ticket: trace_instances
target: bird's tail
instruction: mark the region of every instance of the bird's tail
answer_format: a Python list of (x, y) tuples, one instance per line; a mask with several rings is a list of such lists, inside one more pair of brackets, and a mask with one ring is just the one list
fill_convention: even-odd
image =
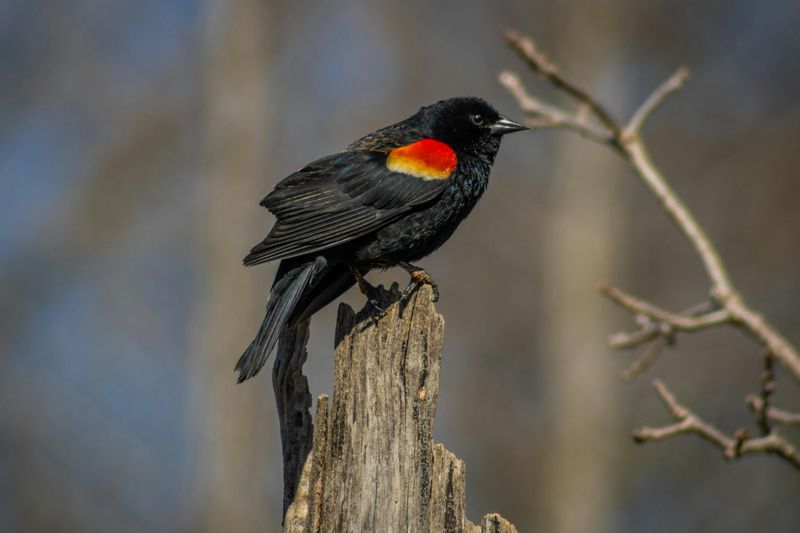
[(270, 292), (268, 300), (266, 315), (255, 338), (237, 362), (235, 370), (239, 372), (238, 384), (256, 375), (265, 364), (284, 327), (288, 322), (304, 291), (319, 270), (323, 267), (322, 258), (318, 256), (317, 260), (313, 260), (294, 266), (288, 266), (285, 262), (281, 264)]

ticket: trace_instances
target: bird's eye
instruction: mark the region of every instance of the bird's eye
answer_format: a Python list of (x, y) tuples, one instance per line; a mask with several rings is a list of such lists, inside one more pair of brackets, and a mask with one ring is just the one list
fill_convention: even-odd
[(484, 117), (480, 114), (473, 114), (471, 115), (470, 116), (470, 120), (474, 125), (479, 126), (483, 126), (484, 124)]

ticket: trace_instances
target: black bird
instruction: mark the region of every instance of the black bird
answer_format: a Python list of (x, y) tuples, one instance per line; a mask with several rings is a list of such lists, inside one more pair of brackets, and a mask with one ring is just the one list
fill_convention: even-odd
[(356, 284), (369, 297), (371, 286), (362, 278), (369, 270), (401, 266), (412, 276), (407, 292), (420, 283), (431, 284), (438, 299), (438, 292), (430, 276), (421, 268), (410, 263), (432, 253), (450, 237), (458, 225), (470, 212), (486, 188), (490, 171), (504, 134), (527, 129), (521, 125), (502, 116), (486, 101), (472, 96), (444, 100), (423, 108), (409, 118), (363, 137), (341, 152), (318, 159), (282, 180), (260, 203), (278, 218), (268, 236), (245, 257), (244, 264), (248, 266), (281, 259), (268, 299), (266, 316), (255, 338), (238, 361), (239, 383), (256, 375), (265, 363), (283, 329), (309, 317)]

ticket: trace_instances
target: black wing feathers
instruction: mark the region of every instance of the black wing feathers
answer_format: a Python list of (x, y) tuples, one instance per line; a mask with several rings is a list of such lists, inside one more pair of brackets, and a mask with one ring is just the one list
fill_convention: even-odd
[(277, 222), (265, 240), (253, 248), (244, 261), (247, 266), (274, 260), (293, 257), (322, 250), (350, 241), (379, 229), (415, 207), (433, 199), (444, 189), (448, 180), (426, 180), (390, 171), (385, 166), (386, 154), (379, 152), (365, 152), (356, 151), (340, 153), (315, 161), (281, 181), (271, 193), (260, 203), (277, 217)]

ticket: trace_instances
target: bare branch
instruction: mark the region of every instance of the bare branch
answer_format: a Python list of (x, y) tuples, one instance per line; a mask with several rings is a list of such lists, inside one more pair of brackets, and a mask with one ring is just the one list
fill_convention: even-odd
[[(667, 344), (672, 344), (675, 330), (670, 324), (653, 320), (652, 318), (643, 314), (635, 314), (635, 321), (641, 326), (638, 330), (631, 332), (620, 332), (613, 335), (609, 338), (609, 343), (611, 347), (620, 350), (630, 349), (647, 343), (661, 337), (668, 341)], [(681, 312), (680, 315), (693, 317), (702, 314), (718, 309), (712, 302), (701, 302)]]
[(509, 30), (504, 36), (511, 47), (533, 71), (580, 104), (580, 111), (574, 114), (554, 106), (543, 103), (528, 93), (518, 76), (509, 72), (501, 73), (500, 82), (516, 99), (523, 111), (539, 119), (526, 122), (531, 126), (568, 128), (609, 147), (626, 159), (634, 171), (657, 199), (662, 208), (691, 245), (702, 263), (710, 284), (711, 307), (704, 303), (702, 309), (674, 313), (615, 288), (602, 284), (600, 292), (635, 316), (640, 328), (632, 332), (617, 333), (610, 338), (611, 345), (620, 350), (648, 344), (647, 350), (622, 373), (623, 379), (632, 379), (645, 370), (672, 339), (676, 332), (692, 332), (731, 323), (750, 335), (765, 351), (765, 367), (760, 395), (746, 397), (762, 436), (754, 439), (745, 428), (730, 438), (713, 426), (705, 422), (679, 403), (662, 382), (656, 381), (654, 386), (676, 422), (660, 428), (644, 427), (632, 433), (637, 442), (665, 439), (681, 433), (696, 433), (722, 450), (726, 458), (733, 459), (745, 454), (762, 452), (776, 454), (800, 469), (800, 455), (795, 447), (775, 431), (770, 423), (800, 424), (800, 415), (779, 410), (769, 404), (774, 388), (773, 358), (781, 362), (796, 379), (800, 381), (800, 354), (767, 320), (747, 305), (735, 289), (724, 264), (715, 246), (684, 203), (679, 198), (650, 158), (640, 134), (643, 125), (666, 98), (680, 88), (688, 77), (688, 69), (681, 68), (655, 90), (638, 108), (623, 128), (600, 103), (585, 90), (566, 79), (535, 45), (533, 41)]
[[(516, 99), (523, 110), (542, 119), (528, 122), (530, 126), (547, 127), (565, 127), (612, 148), (627, 160), (635, 172), (658, 200), (663, 209), (691, 244), (703, 265), (710, 284), (709, 294), (722, 309), (696, 317), (674, 314), (637, 299), (613, 297), (621, 294), (606, 294), (633, 313), (646, 315), (688, 332), (730, 322), (742, 329), (773, 354), (792, 374), (796, 379), (800, 381), (800, 354), (774, 327), (759, 314), (748, 307), (735, 289), (716, 248), (684, 203), (677, 196), (650, 158), (639, 133), (643, 125), (657, 107), (670, 95), (681, 87), (688, 74), (687, 69), (680, 69), (653, 92), (638, 109), (624, 128), (608, 113), (603, 105), (582, 88), (566, 79), (529, 38), (508, 30), (505, 37), (510, 46), (532, 70), (579, 103), (586, 112), (573, 114), (553, 106), (542, 103), (527, 92), (517, 76), (508, 72), (501, 74), (500, 81)], [(659, 337), (653, 328), (642, 328), (636, 332), (616, 335), (612, 340), (613, 344), (625, 348), (642, 344)], [(597, 127), (588, 119), (587, 114), (597, 119), (604, 128)]]
[(658, 428), (644, 427), (633, 432), (633, 438), (638, 443), (661, 440), (685, 433), (694, 433), (719, 448), (727, 460), (737, 459), (747, 454), (764, 453), (773, 454), (787, 461), (796, 468), (800, 469), (800, 454), (796, 448), (776, 432), (772, 432), (768, 435), (752, 439), (746, 430), (739, 430), (734, 438), (730, 437), (712, 425), (704, 421), (686, 407), (679, 403), (673, 394), (662, 381), (655, 380), (654, 385), (660, 397), (676, 423)]
[(673, 313), (658, 307), (653, 304), (637, 298), (617, 288), (602, 284), (598, 287), (601, 293), (622, 307), (635, 314), (641, 314), (666, 324), (677, 330), (690, 332), (722, 324), (731, 320), (729, 313), (724, 309), (715, 310), (698, 316), (689, 316)]
[(614, 144), (613, 135), (589, 121), (585, 113), (570, 114), (558, 108), (543, 102), (529, 94), (516, 74), (509, 71), (504, 71), (499, 76), (498, 80), (516, 99), (521, 109), (526, 113), (538, 118), (525, 120), (526, 125), (532, 128), (559, 127), (573, 130), (584, 136), (601, 143)]
[(663, 350), (670, 342), (668, 337), (658, 334), (658, 337), (649, 344), (643, 354), (632, 362), (624, 371), (620, 373), (620, 378), (626, 381), (631, 381), (647, 370), (658, 357)]
[(688, 78), (689, 72), (686, 67), (681, 67), (668, 79), (653, 92), (635, 112), (623, 131), (624, 137), (638, 136), (642, 126), (653, 112), (661, 105), (668, 96), (680, 89)]
[(585, 90), (563, 77), (554, 64), (550, 62), (542, 52), (538, 50), (532, 40), (519, 34), (511, 29), (505, 32), (506, 40), (510, 46), (528, 65), (533, 71), (542, 76), (556, 87), (587, 107), (612, 134), (612, 139), (619, 139), (622, 133), (618, 123), (603, 106)]
[(634, 439), (639, 443), (650, 440), (659, 440), (683, 433), (696, 433), (706, 440), (725, 450), (734, 448), (735, 442), (713, 426), (704, 422), (676, 400), (674, 396), (664, 383), (659, 380), (654, 380), (654, 386), (665, 406), (677, 423), (672, 425), (659, 428), (644, 427), (633, 432)]
[(624, 350), (634, 348), (652, 341), (663, 336), (662, 324), (653, 321), (649, 318), (639, 314), (636, 318), (645, 318), (647, 322), (638, 330), (631, 332), (619, 332), (613, 335), (609, 339), (609, 345), (613, 348), (619, 350)]
[(712, 283), (711, 294), (720, 301), (736, 297), (727, 273), (716, 249), (704, 231), (685, 205), (671, 188), (651, 160), (640, 138), (635, 137), (624, 145), (631, 164), (640, 177), (659, 201), (666, 212), (690, 242), (703, 263), (709, 278)]
[(766, 436), (747, 440), (741, 445), (740, 455), (758, 453), (766, 453), (773, 454), (791, 463), (795, 468), (800, 469), (800, 453), (795, 446), (790, 443), (781, 435), (774, 431)]
[(734, 323), (772, 353), (774, 357), (786, 367), (796, 379), (800, 381), (800, 356), (797, 351), (762, 315), (751, 309), (735, 293), (731, 293), (730, 298), (724, 302), (724, 306), (731, 314)]

